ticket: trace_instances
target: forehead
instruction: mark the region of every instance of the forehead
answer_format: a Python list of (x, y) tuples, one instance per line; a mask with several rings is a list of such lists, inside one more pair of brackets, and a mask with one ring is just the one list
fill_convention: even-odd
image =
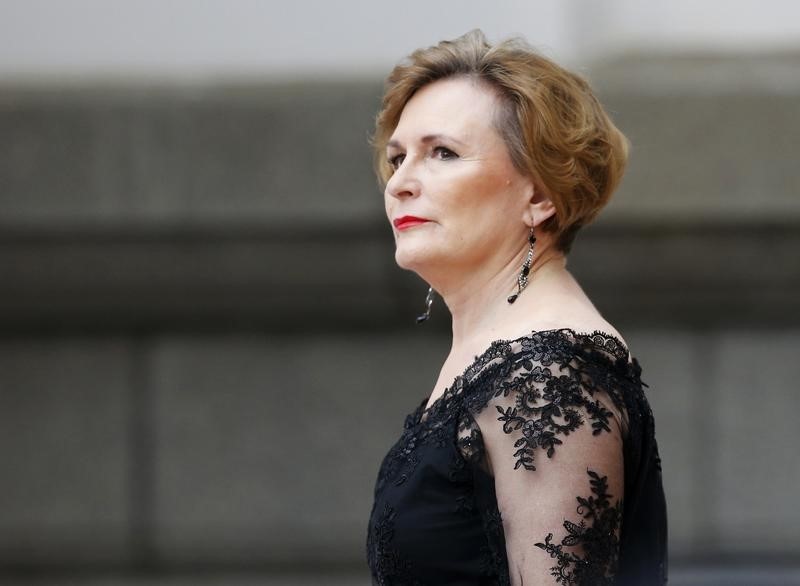
[(499, 102), (495, 92), (483, 84), (466, 77), (458, 77), (435, 81), (420, 88), (405, 105), (392, 138), (401, 141), (413, 141), (421, 136), (433, 133), (451, 134), (463, 140), (467, 140), (471, 138), (484, 139), (496, 133), (493, 123)]

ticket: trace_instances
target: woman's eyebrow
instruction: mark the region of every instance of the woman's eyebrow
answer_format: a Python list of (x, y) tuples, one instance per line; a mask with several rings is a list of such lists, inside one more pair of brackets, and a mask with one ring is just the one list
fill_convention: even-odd
[[(462, 146), (467, 146), (463, 142), (449, 135), (441, 134), (430, 134), (423, 136), (419, 141), (424, 144), (443, 140), (452, 142)], [(387, 148), (391, 147), (394, 148), (401, 148), (402, 144), (396, 139), (392, 139), (387, 142)]]

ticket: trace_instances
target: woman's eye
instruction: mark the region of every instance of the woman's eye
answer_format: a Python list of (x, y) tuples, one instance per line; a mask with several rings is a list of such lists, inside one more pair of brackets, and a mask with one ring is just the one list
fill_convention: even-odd
[(396, 170), (402, 163), (404, 159), (405, 155), (403, 154), (398, 154), (388, 158), (388, 162), (392, 169)]
[(443, 146), (439, 146), (434, 148), (434, 152), (437, 157), (443, 160), (451, 159), (453, 158), (457, 158), (458, 155), (449, 149)]

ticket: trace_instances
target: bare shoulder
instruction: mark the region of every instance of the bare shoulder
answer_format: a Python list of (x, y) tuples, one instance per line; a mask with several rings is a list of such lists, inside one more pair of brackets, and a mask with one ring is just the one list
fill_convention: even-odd
[(539, 296), (529, 307), (529, 311), (523, 320), (534, 326), (531, 330), (546, 330), (566, 328), (579, 333), (592, 333), (598, 331), (614, 336), (622, 342), (627, 349), (628, 344), (619, 330), (604, 317), (583, 290), (580, 285), (566, 269), (558, 277), (554, 283)]
[(547, 321), (545, 327), (541, 327), (536, 329), (558, 329), (565, 328), (570, 329), (578, 333), (593, 333), (597, 331), (614, 336), (627, 348), (629, 347), (627, 342), (618, 329), (605, 319), (598, 313), (576, 313), (564, 318), (553, 318)]

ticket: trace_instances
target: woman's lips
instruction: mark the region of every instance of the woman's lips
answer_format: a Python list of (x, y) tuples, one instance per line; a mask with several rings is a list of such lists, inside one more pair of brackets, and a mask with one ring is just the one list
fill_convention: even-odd
[(412, 216), (403, 216), (398, 218), (393, 221), (393, 224), (397, 230), (404, 230), (430, 221), (424, 218)]

